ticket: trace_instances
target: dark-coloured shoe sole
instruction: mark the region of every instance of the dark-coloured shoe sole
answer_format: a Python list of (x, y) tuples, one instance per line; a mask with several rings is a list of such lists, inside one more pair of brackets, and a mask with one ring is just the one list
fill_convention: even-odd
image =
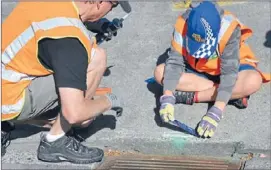
[(1, 156), (3, 159), (3, 157), (6, 153), (6, 148), (2, 146), (1, 149)]
[(45, 162), (57, 163), (64, 162), (68, 162), (76, 164), (88, 164), (101, 163), (103, 160), (103, 156), (100, 160), (100, 158), (98, 158), (91, 160), (78, 160), (68, 159), (64, 156), (60, 154), (38, 154), (37, 156), (38, 160)]
[[(248, 98), (244, 98), (240, 99), (229, 102), (229, 105), (235, 106), (236, 108), (241, 109), (246, 109), (248, 106)], [(240, 101), (241, 100), (243, 101)]]

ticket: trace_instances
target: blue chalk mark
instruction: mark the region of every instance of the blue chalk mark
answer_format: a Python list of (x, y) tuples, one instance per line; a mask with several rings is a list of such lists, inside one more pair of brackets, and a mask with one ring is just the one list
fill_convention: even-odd
[(154, 77), (152, 77), (150, 78), (145, 80), (146, 83), (155, 83), (156, 81)]
[(170, 122), (170, 123), (178, 127), (189, 134), (190, 134), (196, 137), (200, 137), (199, 136), (196, 131), (196, 130), (188, 126), (183, 123), (179, 122), (181, 121), (175, 120), (173, 121)]

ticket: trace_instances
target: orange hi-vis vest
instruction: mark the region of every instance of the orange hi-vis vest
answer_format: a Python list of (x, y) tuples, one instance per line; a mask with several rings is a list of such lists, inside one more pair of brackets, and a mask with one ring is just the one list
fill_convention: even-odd
[(190, 66), (194, 69), (200, 72), (204, 72), (213, 75), (220, 75), (220, 60), (219, 56), (223, 53), (226, 45), (237, 26), (241, 27), (240, 52), (240, 64), (248, 64), (254, 67), (262, 76), (264, 82), (270, 82), (270, 74), (263, 73), (257, 69), (258, 60), (250, 48), (244, 41), (249, 38), (252, 34), (252, 30), (246, 26), (241, 23), (233, 14), (226, 10), (222, 18), (220, 31), (219, 33), (218, 40), (217, 55), (211, 56), (209, 59), (201, 58), (196, 62), (196, 58), (189, 54), (184, 44), (185, 39), (187, 30), (187, 24), (185, 20), (182, 16), (179, 16), (176, 22), (175, 27), (174, 34), (171, 42), (171, 46), (184, 57)]
[(7, 18), (2, 25), (2, 58), (1, 62), (2, 68), (2, 121), (16, 118), (20, 113), (24, 105), (25, 97), (25, 90), (31, 82), (34, 79), (38, 77), (53, 74), (53, 71), (47, 69), (39, 62), (38, 55), (38, 42), (45, 38), (49, 38), (56, 39), (68, 37), (78, 38), (80, 42), (84, 45), (89, 57), (88, 62), (90, 62), (91, 56), (93, 56), (95, 52), (96, 43), (91, 34), (85, 27), (80, 18), (76, 7), (73, 2), (20, 2)]

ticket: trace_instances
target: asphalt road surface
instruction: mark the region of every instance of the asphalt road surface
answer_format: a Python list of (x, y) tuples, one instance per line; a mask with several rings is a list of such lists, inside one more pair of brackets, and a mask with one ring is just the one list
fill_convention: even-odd
[[(112, 66), (102, 81), (102, 86), (109, 86), (123, 99), (124, 107), (124, 112), (122, 117), (115, 119), (113, 112), (107, 112), (103, 117), (99, 117), (87, 130), (80, 134), (87, 138), (86, 145), (119, 150), (133, 151), (150, 154), (177, 155), (197, 155), (220, 156), (227, 157), (232, 155), (237, 156), (250, 152), (254, 153), (255, 157), (247, 163), (247, 169), (252, 168), (270, 169), (270, 83), (263, 85), (259, 92), (251, 96), (248, 109), (239, 110), (229, 105), (214, 137), (210, 139), (199, 139), (168, 127), (161, 126), (160, 120), (155, 116), (156, 96), (161, 88), (155, 84), (146, 84), (145, 80), (153, 76), (153, 71), (157, 63), (163, 61), (165, 52), (170, 45), (171, 35), (176, 18), (181, 11), (173, 11), (171, 2), (131, 2), (133, 11), (130, 17), (124, 22), (124, 26), (112, 40), (101, 45), (107, 50), (108, 58), (108, 66)], [(255, 53), (261, 60), (259, 67), (266, 72), (270, 72), (270, 49), (266, 45), (266, 33), (271, 30), (271, 3), (267, 1), (248, 1), (241, 3), (223, 6), (237, 15), (241, 21), (253, 29), (254, 34), (248, 42)], [(37, 168), (89, 168), (85, 165), (80, 166), (67, 163), (53, 164), (44, 163), (37, 160), (36, 155), (41, 129), (29, 126), (20, 126), (12, 135), (13, 139), (2, 162), (2, 166), (9, 169), (20, 168), (28, 169)], [(196, 125), (207, 110), (207, 104), (197, 104), (192, 106), (180, 105), (176, 106), (176, 118), (192, 127)], [(2, 2), (2, 20), (6, 17), (16, 4), (12, 2)], [(118, 8), (113, 10), (107, 18), (122, 17), (125, 13)], [(267, 158), (260, 158), (259, 154), (264, 154)]]

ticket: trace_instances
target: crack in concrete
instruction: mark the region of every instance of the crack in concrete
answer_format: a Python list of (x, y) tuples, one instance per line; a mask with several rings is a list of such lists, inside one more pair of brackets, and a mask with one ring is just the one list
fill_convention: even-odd
[(231, 155), (232, 158), (236, 159), (240, 159), (241, 163), (240, 170), (244, 170), (246, 167), (247, 162), (250, 161), (255, 158), (259, 158), (266, 159), (264, 158), (270, 159), (271, 155), (270, 157), (271, 150), (269, 149), (244, 149), (245, 147), (244, 142), (240, 141), (242, 142), (237, 142), (233, 144), (234, 150), (232, 154)]

